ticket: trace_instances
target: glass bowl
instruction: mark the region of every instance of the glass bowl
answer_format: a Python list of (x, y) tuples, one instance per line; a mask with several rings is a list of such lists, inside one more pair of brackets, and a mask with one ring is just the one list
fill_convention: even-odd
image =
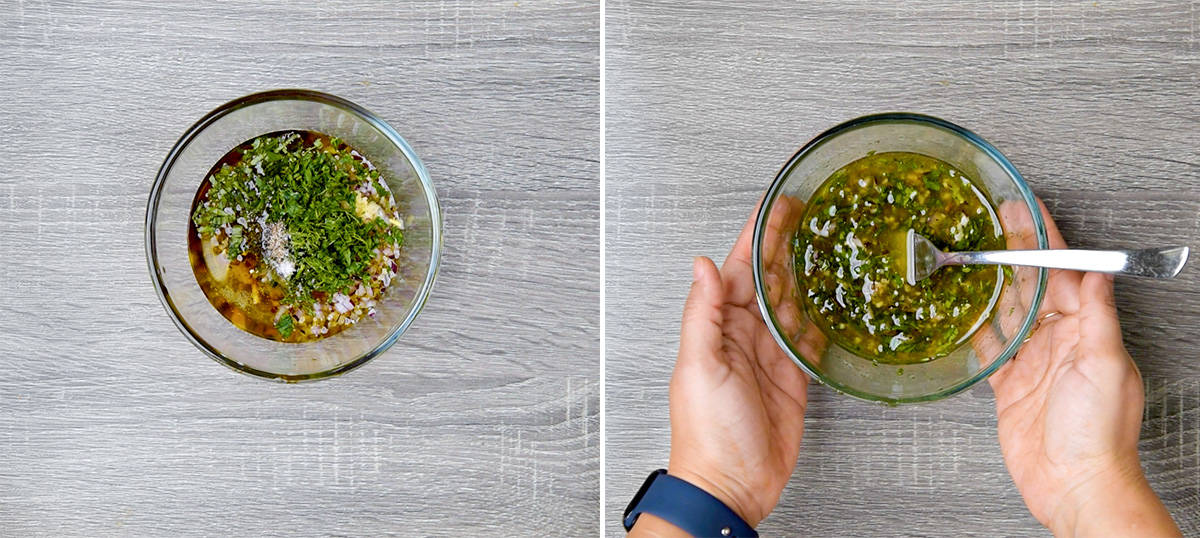
[[(438, 270), (442, 237), (442, 216), (435, 191), (426, 170), (413, 150), (393, 128), (361, 106), (331, 95), (305, 90), (277, 90), (245, 96), (218, 107), (186, 131), (168, 154), (151, 189), (146, 214), (145, 240), (148, 265), (158, 296), (177, 327), (196, 346), (213, 359), (243, 373), (287, 383), (324, 378), (344, 373), (379, 355), (395, 343), (416, 318), (429, 295)], [(231, 149), (259, 135), (286, 130), (311, 130), (339, 137), (374, 164), (391, 189), (406, 220), (405, 242), (397, 274), (378, 304), (375, 319), (365, 317), (353, 327), (324, 339), (306, 343), (283, 343), (259, 337), (235, 327), (211, 305), (194, 276), (188, 256), (188, 224), (194, 196), (212, 166)]]
[(940, 159), (962, 171), (982, 185), (999, 217), (1008, 249), (1048, 249), (1043, 219), (1034, 195), (1014, 166), (992, 145), (966, 129), (935, 117), (906, 113), (889, 113), (861, 117), (836, 126), (807, 143), (783, 166), (766, 193), (757, 216), (753, 240), (753, 266), (758, 303), (765, 322), (780, 347), (806, 374), (842, 393), (868, 400), (892, 404), (936, 400), (961, 392), (990, 375), (1017, 352), (1034, 325), (1046, 286), (1046, 270), (1016, 266), (1008, 273), (988, 319), (961, 346), (946, 356), (912, 364), (886, 364), (851, 352), (832, 343), (810, 319), (799, 301), (797, 275), (793, 262), (793, 242), (804, 204), (834, 171), (872, 152), (912, 152)]

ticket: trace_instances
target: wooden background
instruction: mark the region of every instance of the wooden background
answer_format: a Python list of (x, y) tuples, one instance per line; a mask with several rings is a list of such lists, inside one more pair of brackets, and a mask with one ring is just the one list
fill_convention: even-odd
[[(0, 196), (0, 536), (517, 535), (545, 528), (564, 535), (595, 535), (599, 526), (599, 334), (599, 8), (593, 1), (221, 2), (122, 0), (89, 3), (27, 0), (0, 4)], [(337, 94), (365, 106), (395, 126), (416, 149), (431, 173), (445, 212), (445, 254), (439, 279), (425, 310), (401, 341), (382, 357), (341, 378), (296, 387), (275, 384), (236, 374), (204, 357), (173, 327), (153, 291), (143, 254), (143, 223), (147, 194), (163, 157), (185, 129), (211, 109), (242, 94), (280, 87), (304, 87)]]
[[(904, 109), (940, 116), (977, 131), (1004, 151), (1048, 204), (1069, 243), (1083, 248), (1200, 243), (1200, 2), (905, 1), (899, 2), (835, 1), (797, 5), (769, 0), (696, 2), (611, 0), (606, 10), (607, 337), (606, 523), (609, 535), (620, 536), (619, 513), (648, 471), (666, 464), (668, 449), (667, 384), (677, 346), (678, 322), (694, 254), (723, 258), (757, 199), (786, 159), (805, 141), (837, 123), (867, 113)], [(765, 535), (840, 536), (918, 536), (941, 535), (1038, 536), (1047, 534), (1027, 512), (1002, 463), (997, 443), (992, 393), (985, 385), (944, 402), (890, 409), (835, 395), (824, 387), (813, 388), (799, 465), (777, 509), (760, 527)], [(1200, 533), (1200, 258), (1174, 282), (1119, 280), (1117, 294), (1126, 341), (1149, 385), (1141, 453), (1151, 482), (1188, 536)]]

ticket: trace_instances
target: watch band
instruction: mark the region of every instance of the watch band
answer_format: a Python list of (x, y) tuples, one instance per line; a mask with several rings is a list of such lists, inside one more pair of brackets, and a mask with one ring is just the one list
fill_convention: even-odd
[(623, 525), (628, 532), (642, 513), (650, 513), (667, 521), (695, 537), (740, 538), (757, 538), (758, 533), (737, 514), (717, 498), (685, 480), (669, 475), (665, 469), (659, 469), (650, 474), (624, 512)]

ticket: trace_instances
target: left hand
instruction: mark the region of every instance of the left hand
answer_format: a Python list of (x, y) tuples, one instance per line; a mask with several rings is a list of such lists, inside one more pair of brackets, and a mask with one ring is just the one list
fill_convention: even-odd
[(719, 272), (709, 258), (694, 259), (694, 280), (684, 310), (679, 353), (669, 392), (672, 433), (669, 473), (698, 485), (723, 501), (751, 525), (756, 525), (773, 510), (795, 467), (804, 426), (808, 379), (775, 342), (762, 318), (756, 302), (751, 255), (752, 234), (755, 221), (753, 212)]

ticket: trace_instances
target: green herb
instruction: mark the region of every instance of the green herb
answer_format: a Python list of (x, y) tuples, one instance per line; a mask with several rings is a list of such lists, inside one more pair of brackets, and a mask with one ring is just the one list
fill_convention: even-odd
[(236, 257), (240, 255), (244, 252), (245, 240), (243, 233), (243, 228), (240, 226), (232, 226), (230, 230), (229, 241), (227, 249), (227, 252), (230, 257)]
[(283, 338), (289, 338), (294, 330), (294, 322), (293, 317), (289, 314), (285, 314), (276, 321), (275, 326)]
[(941, 190), (941, 175), (940, 171), (935, 169), (925, 173), (923, 176), (924, 185), (930, 190), (935, 192)]

